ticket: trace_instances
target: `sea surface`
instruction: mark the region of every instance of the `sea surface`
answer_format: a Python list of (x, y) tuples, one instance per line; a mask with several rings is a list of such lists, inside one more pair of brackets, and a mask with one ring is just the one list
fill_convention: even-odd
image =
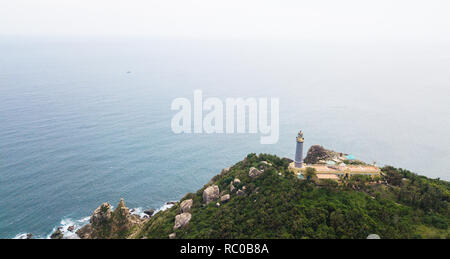
[[(57, 226), (84, 225), (96, 207), (107, 201), (115, 205), (123, 197), (128, 207), (141, 211), (148, 208), (159, 208), (169, 201), (181, 199), (186, 192), (195, 192), (223, 169), (241, 160), (249, 153), (270, 153), (293, 158), (296, 134), (301, 128), (304, 132), (306, 148), (314, 144), (354, 155), (358, 159), (405, 168), (433, 178), (450, 179), (450, 46), (445, 44), (406, 42), (331, 42), (264, 40), (215, 40), (128, 38), (59, 38), (3, 37), (0, 43), (0, 238), (23, 237), (23, 233), (32, 233), (35, 237), (46, 238)], [(280, 97), (280, 137), (277, 144), (260, 145), (260, 134), (174, 134), (170, 128), (171, 118), (177, 112), (170, 109), (172, 99), (179, 97), (193, 99), (194, 89), (201, 89), (205, 97), (217, 97), (224, 101), (226, 97)]]

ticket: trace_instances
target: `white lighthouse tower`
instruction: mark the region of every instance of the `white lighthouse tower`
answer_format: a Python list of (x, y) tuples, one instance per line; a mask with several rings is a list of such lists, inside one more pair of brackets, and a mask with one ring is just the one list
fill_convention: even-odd
[(304, 142), (303, 133), (304, 132), (300, 131), (296, 139), (296, 150), (294, 163), (296, 168), (302, 168), (303, 166), (303, 146)]

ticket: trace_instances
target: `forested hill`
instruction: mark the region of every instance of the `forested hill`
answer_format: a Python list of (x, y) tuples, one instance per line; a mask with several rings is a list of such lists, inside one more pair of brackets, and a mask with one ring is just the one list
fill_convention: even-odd
[(171, 208), (128, 228), (113, 237), (140, 238), (323, 238), (365, 238), (370, 234), (376, 234), (382, 238), (450, 238), (449, 224), (450, 226), (449, 208), (450, 186), (449, 182), (417, 175), (406, 170), (389, 167), (382, 168), (382, 177), (374, 180), (363, 177), (353, 177), (349, 180), (344, 180), (339, 184), (331, 180), (319, 181), (313, 177), (309, 180), (301, 180), (288, 171), (289, 160), (266, 154), (250, 154), (242, 161), (223, 171), (195, 193), (189, 193)]

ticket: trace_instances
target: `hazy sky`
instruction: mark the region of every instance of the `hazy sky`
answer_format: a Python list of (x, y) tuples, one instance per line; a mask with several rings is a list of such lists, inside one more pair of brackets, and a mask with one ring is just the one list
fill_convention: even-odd
[(120, 1), (112, 0), (0, 0), (0, 35), (50, 35), (55, 36), (114, 35), (163, 36), (214, 38), (243, 38), (276, 37), (298, 39), (343, 39), (347, 40), (360, 39), (370, 40), (383, 39), (442, 41), (450, 41), (450, 0), (376, 0), (371, 1), (353, 0), (327, 0), (303, 1), (225, 0), (221, 1), (207, 0), (124, 0)]

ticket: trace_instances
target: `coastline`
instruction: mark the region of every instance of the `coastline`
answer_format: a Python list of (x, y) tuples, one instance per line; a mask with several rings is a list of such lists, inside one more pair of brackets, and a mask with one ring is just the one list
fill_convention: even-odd
[[(35, 235), (32, 233), (19, 233), (15, 235), (12, 239), (27, 239), (29, 234), (33, 234), (31, 238), (34, 239), (51, 239), (52, 234), (59, 229), (65, 237), (62, 239), (80, 239), (76, 233), (76, 231), (80, 229), (89, 223), (91, 216), (88, 216), (77, 219), (75, 219), (64, 217), (56, 227), (55, 225), (49, 234), (43, 235)], [(130, 208), (130, 215), (138, 215), (142, 220), (147, 214), (143, 213), (145, 209), (142, 207)], [(173, 201), (168, 201), (157, 209), (155, 211), (153, 214), (154, 215), (159, 212), (169, 209), (174, 206)], [(73, 228), (70, 232), (69, 228), (73, 226)], [(111, 205), (112, 209), (115, 207)]]

